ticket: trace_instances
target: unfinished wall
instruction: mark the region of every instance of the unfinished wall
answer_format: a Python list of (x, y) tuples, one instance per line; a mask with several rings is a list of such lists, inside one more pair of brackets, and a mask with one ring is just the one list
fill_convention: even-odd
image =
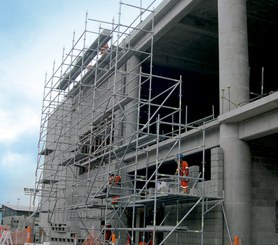
[[(211, 149), (211, 179), (205, 182), (205, 192), (206, 196), (220, 198), (213, 201), (205, 202), (205, 210), (211, 210), (204, 213), (204, 244), (209, 245), (223, 245), (223, 235), (226, 229), (224, 221), (221, 203), (221, 199), (223, 196), (223, 152), (222, 148), (219, 147)], [(200, 244), (201, 240), (201, 234), (196, 231), (201, 230), (202, 220), (202, 208), (200, 203), (188, 216), (179, 227), (185, 230), (183, 232), (173, 233), (167, 241), (167, 244)], [(195, 203), (189, 201), (180, 205), (178, 201), (176, 205), (165, 207), (164, 216), (168, 215), (164, 225), (173, 226), (177, 225), (177, 220), (181, 220)], [(190, 194), (195, 195), (201, 195), (202, 191), (202, 183), (199, 183), (194, 189), (191, 182), (190, 187)], [(190, 172), (192, 172), (192, 167), (190, 167)], [(164, 233), (164, 238), (168, 233)], [(211, 208), (215, 205), (215, 208)]]
[(278, 178), (277, 159), (269, 157), (257, 156), (253, 156), (252, 159), (252, 222), (252, 245), (265, 245), (278, 244), (278, 224), (277, 220), (278, 216)]

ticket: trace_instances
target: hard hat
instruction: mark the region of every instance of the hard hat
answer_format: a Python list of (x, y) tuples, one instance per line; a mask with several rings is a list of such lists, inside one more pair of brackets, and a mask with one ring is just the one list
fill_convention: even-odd
[(181, 154), (177, 154), (176, 157), (176, 159), (181, 159), (185, 156), (184, 155), (180, 153)]

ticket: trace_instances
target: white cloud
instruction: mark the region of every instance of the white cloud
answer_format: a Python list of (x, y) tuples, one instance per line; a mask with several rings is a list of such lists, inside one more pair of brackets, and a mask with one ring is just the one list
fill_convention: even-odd
[(18, 105), (18, 107), (13, 110), (7, 111), (9, 110), (4, 110), (0, 109), (0, 143), (4, 143), (6, 144), (10, 143), (15, 142), (24, 135), (34, 135), (38, 136), (39, 130), (39, 124), (40, 116), (38, 112), (31, 107), (24, 106)]
[(0, 158), (0, 166), (1, 170), (0, 175), (1, 180), (0, 189), (1, 195), (0, 199), (2, 203), (10, 202), (12, 204), (16, 204), (19, 197), (21, 205), (28, 205), (30, 200), (29, 197), (25, 196), (23, 191), (24, 187), (33, 188), (35, 181), (34, 173), (35, 169), (34, 162), (31, 155), (27, 154), (20, 154), (13, 152), (5, 152), (5, 155)]
[(28, 165), (31, 161), (31, 157), (28, 155), (24, 155), (16, 153), (9, 152), (5, 154), (1, 160), (0, 164), (5, 168), (5, 170), (9, 169), (13, 169), (13, 171), (18, 172), (16, 171), (18, 167), (26, 166), (27, 163)]
[(6, 52), (10, 55), (2, 56), (0, 63), (1, 84), (0, 97), (0, 198), (0, 202), (4, 203), (9, 202), (15, 204), (17, 203), (17, 198), (20, 198), (20, 204), (29, 204), (29, 197), (24, 196), (23, 187), (34, 187), (37, 149), (36, 147), (30, 151), (32, 142), (39, 138), (39, 131), (44, 81), (46, 71), (51, 75), (53, 60), (56, 59), (56, 68), (61, 61), (63, 45), (67, 53), (71, 47), (73, 29), (77, 30), (76, 36), (80, 35), (81, 31), (84, 27), (85, 11), (82, 10), (69, 13), (68, 11), (67, 16), (59, 15), (60, 19), (54, 18), (50, 15), (41, 25), (39, 30), (33, 30), (31, 35), (24, 37), (24, 42), (21, 42), (20, 48), (17, 46), (18, 40), (2, 40), (0, 43), (4, 45), (0, 47), (5, 50), (5, 46), (10, 43), (7, 49), (15, 52)]
[[(13, 142), (22, 135), (33, 134), (35, 133), (38, 138), (44, 82), (45, 71), (48, 69), (48, 73), (52, 73), (51, 68), (54, 57), (62, 54), (62, 42), (65, 38), (68, 40), (71, 34), (67, 29), (66, 34), (57, 27), (51, 29), (51, 22), (49, 27), (47, 28), (35, 38), (36, 42), (32, 43), (29, 48), (15, 55), (5, 58), (5, 61), (0, 61), (2, 77), (0, 96), (0, 143), (9, 141)], [(60, 60), (56, 62), (57, 67), (61, 61), (61, 57), (59, 57)]]
[[(23, 187), (34, 187), (37, 149), (30, 150), (32, 143), (39, 138), (39, 131), (45, 72), (52, 73), (52, 68), (53, 60), (56, 59), (56, 68), (61, 61), (62, 51), (64, 45), (67, 51), (70, 49), (72, 40), (72, 33), (75, 27), (78, 36), (84, 27), (85, 11), (78, 13), (77, 12), (71, 16), (69, 12), (67, 17), (60, 15), (60, 20), (49, 17), (40, 27), (39, 33), (34, 30), (32, 36), (25, 37), (20, 49), (16, 49), (7, 56), (3, 56), (0, 61), (1, 86), (0, 95), (0, 197), (0, 203), (4, 203), (9, 202), (15, 204), (20, 197), (20, 204), (29, 204), (29, 197), (24, 196)], [(3, 44), (12, 43), (16, 44), (18, 40), (8, 40)], [(6, 48), (3, 45), (2, 49)]]
[(4, 153), (4, 154), (0, 159), (1, 174), (0, 175), (1, 176), (10, 177), (9, 182), (3, 182), (2, 181), (1, 186), (13, 186), (13, 185), (17, 186), (21, 186), (26, 184), (29, 185), (34, 186), (34, 182), (35, 176), (34, 178), (35, 166), (33, 156), (29, 154), (22, 154), (10, 151), (9, 151)]

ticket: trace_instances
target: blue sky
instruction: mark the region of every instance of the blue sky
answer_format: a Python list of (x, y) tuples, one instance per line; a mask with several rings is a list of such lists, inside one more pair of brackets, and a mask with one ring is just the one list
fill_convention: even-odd
[[(117, 21), (119, 9), (119, 0), (113, 0), (100, 1), (96, 0), (2, 0), (0, 6), (0, 52), (1, 56), (0, 63), (0, 159), (0, 204), (14, 204), (29, 205), (29, 197), (24, 194), (23, 187), (34, 187), (34, 176), (38, 149), (37, 144), (39, 136), (40, 117), (44, 82), (46, 72), (51, 73), (54, 59), (58, 65), (61, 60), (63, 47), (69, 52), (72, 43), (73, 31), (77, 32), (76, 37), (80, 36), (84, 29), (86, 12), (88, 11), (89, 18), (97, 19), (111, 22), (113, 17)], [(128, 3), (139, 4), (141, 0), (127, 0)], [(130, 17), (122, 15), (122, 19)], [(96, 32), (98, 27), (96, 24)]]
[(37, 144), (39, 136), (40, 115), (45, 74), (51, 72), (54, 58), (58, 64), (61, 60), (63, 46), (68, 51), (71, 46), (73, 31), (79, 36), (84, 29), (86, 12), (98, 19), (112, 20), (113, 16), (117, 15), (119, 5), (117, 0), (107, 0), (105, 6), (102, 1), (90, 0), (8, 0), (1, 1), (0, 8), (0, 50), (1, 55), (0, 64), (0, 83), (1, 87), (0, 92), (0, 204), (17, 204), (19, 199), (20, 205), (29, 205), (29, 196), (24, 195), (23, 187), (34, 187), (34, 176), (38, 149)]

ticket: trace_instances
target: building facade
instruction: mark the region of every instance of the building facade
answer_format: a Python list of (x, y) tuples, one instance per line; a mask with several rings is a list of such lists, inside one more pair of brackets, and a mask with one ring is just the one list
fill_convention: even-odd
[(2, 204), (0, 207), (0, 215), (1, 225), (2, 223)]
[(13, 205), (7, 204), (3, 204), (1, 209), (2, 213), (2, 218), (1, 223), (5, 228), (5, 226), (9, 227), (9, 229), (27, 228), (27, 226), (32, 225), (33, 226), (35, 216), (33, 219), (27, 217), (29, 217), (33, 213), (33, 209), (27, 206)]
[[(277, 62), (277, 17), (278, 1), (248, 0), (192, 0), (176, 1), (164, 0), (154, 7), (150, 5), (137, 6), (120, 2), (118, 23), (101, 22), (99, 30), (89, 30), (91, 18), (87, 18), (85, 31), (63, 58), (62, 64), (53, 68), (53, 74), (45, 81), (37, 171), (37, 189), (41, 189), (40, 197), (40, 224), (46, 233), (46, 239), (54, 244), (77, 242), (81, 243), (90, 238), (95, 244), (115, 240), (120, 244), (138, 244), (143, 241), (149, 244), (227, 244), (237, 237), (243, 245), (276, 244), (278, 240), (277, 150), (278, 146), (278, 87), (275, 70)], [(135, 18), (129, 24), (122, 23), (121, 18), (124, 12)], [(183, 160), (190, 166), (185, 175), (181, 170)]]

